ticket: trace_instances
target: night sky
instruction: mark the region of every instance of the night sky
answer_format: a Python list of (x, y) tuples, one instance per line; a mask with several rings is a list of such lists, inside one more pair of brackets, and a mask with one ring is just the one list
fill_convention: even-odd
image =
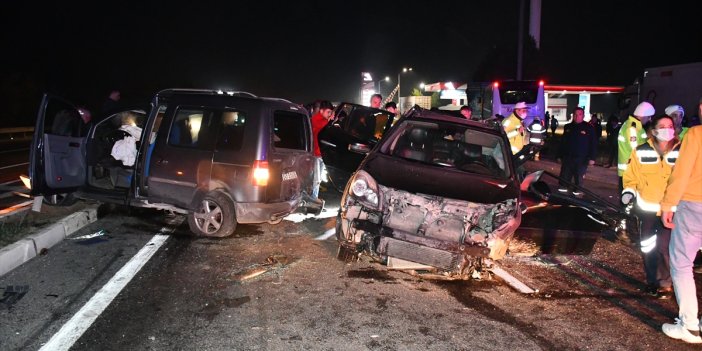
[[(32, 125), (42, 92), (52, 92), (96, 111), (111, 89), (119, 89), (125, 102), (147, 100), (154, 92), (166, 88), (229, 88), (306, 103), (318, 98), (346, 102), (356, 98), (362, 70), (379, 77), (390, 76), (394, 82), (403, 65), (415, 68), (411, 75), (403, 75), (403, 88), (423, 82), (452, 81), (464, 82), (479, 79), (515, 78), (519, 1), (286, 1), (258, 1), (194, 2), (174, 1), (55, 3), (4, 1), (0, 12), (2, 44), (0, 71), (0, 100), (6, 108), (1, 117), (5, 126)], [(629, 85), (641, 74), (644, 68), (702, 61), (702, 13), (697, 5), (672, 5), (674, 1), (542, 1), (541, 51), (526, 58), (525, 78), (543, 78), (555, 84)], [(524, 24), (528, 31), (528, 15)]]

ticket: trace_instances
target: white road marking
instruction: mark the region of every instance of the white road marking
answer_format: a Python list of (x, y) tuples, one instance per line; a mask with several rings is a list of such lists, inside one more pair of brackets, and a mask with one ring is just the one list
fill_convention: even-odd
[(19, 183), (22, 181), (18, 179), (18, 180), (9, 181), (4, 183), (0, 183), (0, 186), (3, 186), (16, 183), (20, 184)]
[(132, 258), (67, 322), (61, 328), (48, 342), (41, 347), (40, 351), (59, 350), (69, 350), (72, 346), (92, 324), (120, 292), (148, 261), (161, 246), (165, 243), (169, 236), (167, 235), (156, 235)]
[(539, 291), (531, 288), (517, 279), (513, 276), (497, 266), (493, 266), (491, 270), (493, 273), (504, 280), (511, 286), (520, 292), (526, 294), (531, 294)]
[(327, 239), (332, 236), (335, 235), (336, 231), (335, 227), (326, 231), (322, 235), (315, 238), (315, 240), (318, 240), (322, 241)]
[(1, 167), (0, 166), (0, 170), (11, 168), (13, 168), (27, 165), (30, 163), (26, 162), (24, 163), (17, 164)]

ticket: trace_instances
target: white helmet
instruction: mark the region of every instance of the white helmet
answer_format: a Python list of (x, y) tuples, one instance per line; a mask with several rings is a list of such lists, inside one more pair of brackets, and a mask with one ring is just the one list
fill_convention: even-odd
[(655, 110), (653, 106), (649, 103), (645, 101), (639, 104), (636, 108), (633, 114), (634, 116), (639, 117), (649, 117), (654, 115), (655, 114)]
[(528, 107), (525, 102), (517, 102), (514, 107), (514, 109), (524, 109), (528, 108)]
[(680, 113), (681, 117), (684, 116), (684, 110), (682, 106), (678, 105), (671, 105), (667, 107), (666, 106), (665, 113), (667, 116), (671, 116), (673, 113), (678, 112)]

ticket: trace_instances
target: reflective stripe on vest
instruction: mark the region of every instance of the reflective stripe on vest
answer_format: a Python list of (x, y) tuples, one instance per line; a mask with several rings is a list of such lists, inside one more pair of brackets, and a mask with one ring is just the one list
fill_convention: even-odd
[(638, 148), (636, 152), (637, 155), (641, 164), (655, 164), (659, 162), (659, 159), (658, 154), (655, 150), (649, 149), (644, 149)]
[(680, 151), (674, 150), (665, 155), (665, 159), (668, 164), (670, 165), (674, 165), (678, 157)]
[(653, 235), (653, 236), (641, 241), (641, 251), (644, 253), (648, 253), (650, 252), (656, 247), (657, 235)]

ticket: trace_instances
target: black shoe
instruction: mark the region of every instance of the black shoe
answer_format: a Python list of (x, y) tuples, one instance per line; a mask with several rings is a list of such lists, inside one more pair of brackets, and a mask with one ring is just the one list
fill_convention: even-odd
[(672, 297), (673, 293), (673, 288), (671, 287), (662, 287), (657, 289), (655, 297), (662, 300), (669, 299)]

